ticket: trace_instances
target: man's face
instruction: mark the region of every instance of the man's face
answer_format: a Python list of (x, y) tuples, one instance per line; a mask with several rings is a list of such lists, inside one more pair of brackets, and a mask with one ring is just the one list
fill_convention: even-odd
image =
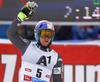
[(40, 43), (44, 46), (48, 46), (51, 41), (51, 38), (48, 38), (47, 36), (43, 38), (41, 37), (39, 37), (40, 41)]

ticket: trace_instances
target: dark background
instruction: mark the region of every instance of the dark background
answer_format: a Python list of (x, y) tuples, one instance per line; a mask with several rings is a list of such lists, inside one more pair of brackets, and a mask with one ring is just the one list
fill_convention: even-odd
[[(93, 2), (93, 0), (34, 0), (38, 5), (39, 6), (36, 11), (36, 12), (30, 20), (31, 21), (37, 21), (45, 19), (47, 20), (54, 21), (100, 21), (100, 16), (98, 20), (97, 17), (94, 17), (93, 18), (92, 14), (96, 8), (97, 7), (99, 7), (100, 8), (100, 4), (99, 5), (95, 5)], [(0, 20), (12, 20), (16, 17), (19, 12), (21, 7), (23, 7), (24, 4), (19, 0), (3, 0), (3, 1), (0, 7)], [(86, 14), (86, 12), (85, 7), (89, 7), (89, 15), (90, 17), (91, 15), (92, 19), (83, 19), (83, 16), (87, 15)], [(69, 9), (64, 8), (67, 6), (68, 6), (72, 9), (71, 14), (70, 12), (67, 18), (63, 17), (69, 12)], [(79, 9), (80, 11), (81, 12), (76, 12), (76, 9)], [(79, 16), (80, 18), (81, 19), (76, 19), (76, 16)], [(99, 1), (100, 0), (96, 0), (94, 1), (100, 3)], [(25, 0), (23, 0), (26, 2), (29, 0)], [(100, 13), (100, 9), (99, 10), (99, 15)], [(0, 0), (1, 2), (2, 0)], [(31, 1), (33, 0), (30, 0)]]

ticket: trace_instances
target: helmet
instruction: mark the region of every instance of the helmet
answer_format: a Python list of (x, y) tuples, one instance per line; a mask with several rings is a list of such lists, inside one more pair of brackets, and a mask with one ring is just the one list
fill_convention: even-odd
[(53, 38), (52, 36), (51, 41), (53, 41), (55, 34), (55, 32), (54, 27), (52, 23), (46, 20), (41, 20), (43, 21), (39, 21), (35, 27), (34, 30), (34, 34), (36, 41), (39, 41), (39, 31), (43, 29), (49, 29), (53, 31)]

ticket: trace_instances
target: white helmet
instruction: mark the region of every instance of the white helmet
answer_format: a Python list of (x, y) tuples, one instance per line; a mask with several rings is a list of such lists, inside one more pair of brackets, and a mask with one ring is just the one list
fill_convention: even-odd
[(43, 21), (39, 21), (35, 27), (34, 30), (34, 34), (36, 41), (39, 41), (39, 31), (43, 29), (49, 29), (53, 31), (53, 38), (52, 36), (51, 41), (53, 41), (55, 34), (55, 32), (54, 27), (52, 23), (46, 20), (41, 20)]

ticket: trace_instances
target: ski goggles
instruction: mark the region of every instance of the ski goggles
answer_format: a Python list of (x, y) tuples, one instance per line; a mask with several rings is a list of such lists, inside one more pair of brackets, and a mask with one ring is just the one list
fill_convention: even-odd
[(47, 36), (50, 38), (54, 37), (53, 36), (53, 31), (49, 29), (44, 29), (39, 31), (39, 36), (43, 38)]

